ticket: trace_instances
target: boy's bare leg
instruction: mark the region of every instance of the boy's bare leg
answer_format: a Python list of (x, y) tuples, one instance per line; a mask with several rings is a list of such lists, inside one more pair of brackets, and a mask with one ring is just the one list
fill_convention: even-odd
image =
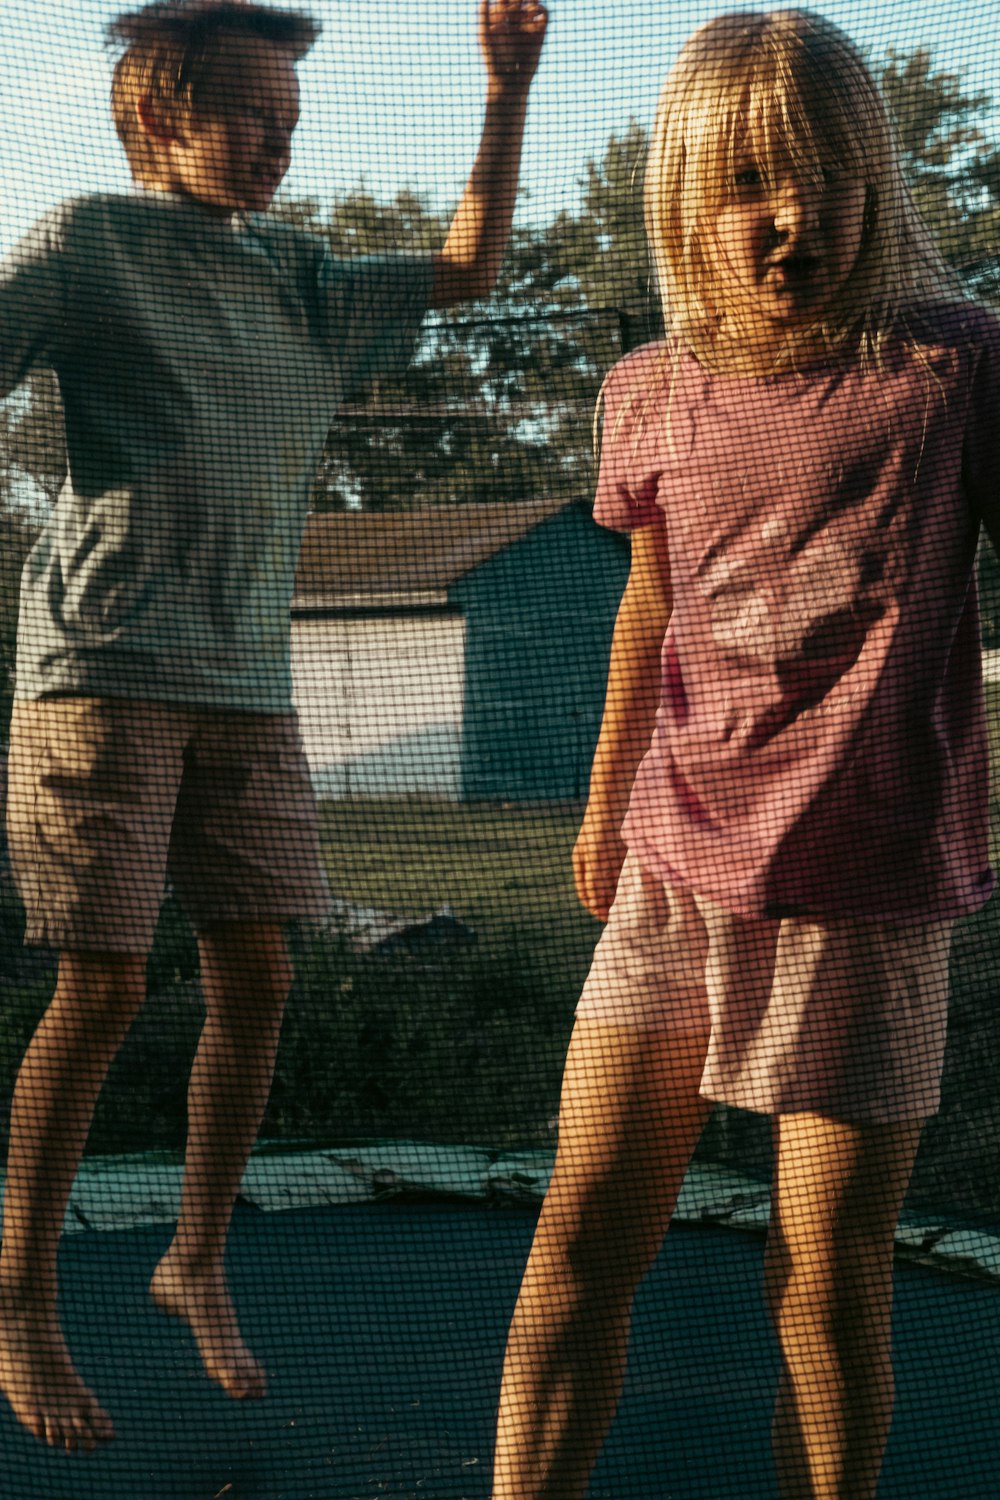
[(12, 1102), (0, 1271), (0, 1383), (18, 1419), (37, 1437), (57, 1448), (90, 1450), (114, 1435), (111, 1420), (75, 1370), (60, 1327), (57, 1310), (57, 1250), (67, 1204), (102, 1082), (145, 995), (145, 959), (139, 957), (66, 952), (61, 955), (56, 990), (22, 1060)]
[(563, 1082), (557, 1165), (540, 1217), (509, 1335), (500, 1403), (493, 1500), (579, 1500), (616, 1409), (624, 1375), (633, 1298), (641, 1278), (654, 1260), (669, 1222), (691, 1154), (707, 1119), (709, 1107), (697, 1094), (708, 1040), (704, 1035), (682, 1037), (636, 1031), (584, 1019), (574, 1029)]
[(254, 1143), (269, 1095), (283, 1011), (292, 973), (280, 924), (221, 925), (200, 938), (201, 977), (206, 1006), (206, 1018), (191, 1076), (188, 1100), (188, 1132), (181, 1211), (174, 1239), (154, 1273), (149, 1291), (161, 1309), (186, 1320), (193, 1332), (207, 1374), (235, 1398), (260, 1397), (266, 1392), (265, 1372), (244, 1343), (227, 1283), (223, 1258), (228, 1227), (250, 1150)]
[(766, 1271), (768, 1302), (782, 1349), (784, 1368), (774, 1417), (773, 1438), (780, 1492), (785, 1500), (869, 1500), (875, 1493), (892, 1415), (894, 1388), (891, 1354), (891, 1321), (894, 1232), (922, 1131), (919, 1123), (862, 1127), (810, 1114), (794, 1114), (777, 1121), (778, 1159)]

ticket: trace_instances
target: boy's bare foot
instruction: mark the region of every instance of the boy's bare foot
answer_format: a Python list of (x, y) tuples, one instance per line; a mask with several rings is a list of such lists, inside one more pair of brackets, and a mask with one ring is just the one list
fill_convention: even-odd
[(157, 1266), (150, 1284), (150, 1296), (161, 1310), (186, 1322), (194, 1335), (206, 1374), (235, 1399), (261, 1398), (266, 1394), (266, 1373), (244, 1343), (223, 1271), (219, 1268), (197, 1273), (187, 1270), (168, 1252)]
[(68, 1452), (81, 1451), (90, 1452), (115, 1436), (112, 1421), (75, 1369), (55, 1314), (50, 1310), (31, 1307), (5, 1291), (0, 1293), (0, 1385), (17, 1419), (39, 1440)]

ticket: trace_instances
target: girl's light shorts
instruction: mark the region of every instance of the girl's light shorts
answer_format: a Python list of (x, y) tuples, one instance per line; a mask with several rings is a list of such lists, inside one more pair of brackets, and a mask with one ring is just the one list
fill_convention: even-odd
[(860, 1124), (924, 1119), (938, 1108), (946, 1033), (951, 922), (910, 925), (856, 919), (750, 918), (734, 914), (695, 894), (663, 885), (630, 852), (576, 1012), (578, 1019), (666, 1033), (709, 1036), (701, 1092), (705, 1097), (762, 1113), (812, 1112)]
[(82, 951), (145, 954), (150, 948), (168, 875), (198, 931), (219, 923), (269, 922), (326, 915), (330, 897), (320, 861), (316, 805), (294, 715), (245, 713), (112, 698), (63, 697), (14, 703), (8, 767), (7, 822), (13, 872), (27, 912), (26, 942)]

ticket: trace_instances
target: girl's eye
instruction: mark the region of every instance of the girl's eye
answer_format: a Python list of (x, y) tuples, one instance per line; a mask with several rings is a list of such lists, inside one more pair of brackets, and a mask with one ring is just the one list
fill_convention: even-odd
[(761, 186), (763, 182), (763, 177), (760, 169), (755, 166), (751, 165), (739, 168), (734, 175), (734, 185), (739, 188), (748, 188)]

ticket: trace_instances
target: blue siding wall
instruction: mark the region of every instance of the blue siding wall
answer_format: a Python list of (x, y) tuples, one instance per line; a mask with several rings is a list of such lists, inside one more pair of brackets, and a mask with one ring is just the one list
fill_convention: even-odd
[(595, 525), (586, 507), (573, 503), (461, 579), (449, 592), (449, 602), (461, 608), (466, 618), (466, 662), (462, 768), (463, 798), (514, 801), (585, 797), (603, 705), (610, 641), (617, 607), (628, 573), (629, 553), (625, 540)]

